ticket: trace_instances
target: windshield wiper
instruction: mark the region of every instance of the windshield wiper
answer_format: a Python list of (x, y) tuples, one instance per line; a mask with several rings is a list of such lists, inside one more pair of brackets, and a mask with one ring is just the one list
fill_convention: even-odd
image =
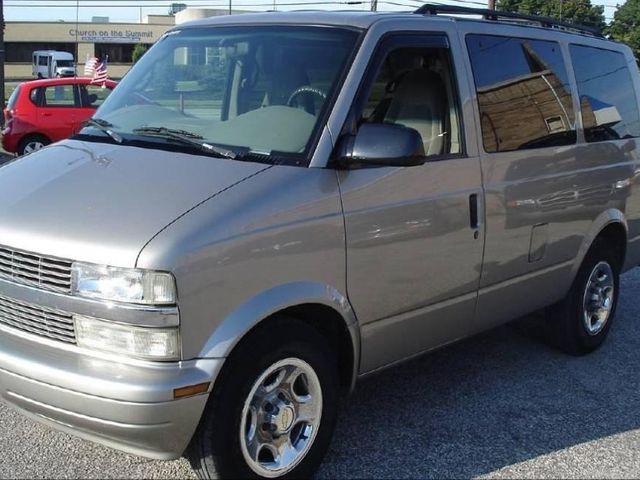
[(235, 152), (204, 142), (202, 136), (188, 131), (176, 129), (169, 129), (165, 127), (141, 127), (133, 130), (133, 132), (139, 134), (147, 136), (152, 136), (175, 140), (187, 145), (192, 146), (218, 157), (233, 159), (238, 159), (239, 155)]
[(96, 128), (100, 130), (105, 133), (115, 141), (120, 144), (123, 143), (123, 137), (110, 128), (115, 126), (108, 121), (98, 118), (91, 118), (84, 122), (84, 126), (91, 126)]

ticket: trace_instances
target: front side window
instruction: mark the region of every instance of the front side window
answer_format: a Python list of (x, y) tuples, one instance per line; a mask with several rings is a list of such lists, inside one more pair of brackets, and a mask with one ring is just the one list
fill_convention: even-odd
[(640, 125), (637, 101), (633, 84), (626, 60), (622, 53), (595, 48), (575, 45), (570, 45), (570, 52), (576, 79), (580, 101), (585, 138), (587, 142), (593, 142), (636, 137), (640, 137)]
[(82, 106), (86, 108), (98, 108), (111, 93), (111, 89), (100, 86), (88, 84), (89, 85), (78, 84)]
[(476, 34), (467, 36), (466, 41), (470, 57), (476, 88), (484, 148), (488, 153), (573, 144), (577, 141), (572, 98), (567, 72), (559, 46), (556, 42)]
[(384, 59), (370, 88), (359, 123), (385, 123), (396, 124), (415, 129), (421, 135), (426, 156), (434, 156), (460, 153), (460, 143), (457, 104), (448, 48), (434, 48), (406, 47), (392, 50)]
[[(187, 134), (190, 138), (237, 151), (267, 155), (304, 158), (318, 128), (356, 45), (358, 33), (351, 30), (323, 27), (249, 27), (195, 28), (169, 33), (143, 56), (99, 109), (95, 116), (112, 124), (111, 128), (125, 138), (159, 143), (163, 141), (159, 134), (149, 135), (149, 128), (163, 128)], [(97, 132), (94, 128), (82, 132)]]

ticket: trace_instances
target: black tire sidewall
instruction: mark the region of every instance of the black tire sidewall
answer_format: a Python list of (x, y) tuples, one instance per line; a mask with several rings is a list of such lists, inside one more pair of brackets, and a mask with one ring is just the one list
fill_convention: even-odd
[(32, 142), (37, 141), (43, 144), (43, 147), (51, 143), (49, 141), (45, 136), (34, 134), (30, 134), (22, 139), (19, 144), (17, 153), (20, 157), (25, 154), (24, 149), (28, 143)]
[[(307, 478), (312, 476), (324, 457), (332, 436), (338, 409), (338, 386), (335, 360), (331, 358), (326, 340), (309, 327), (283, 319), (273, 331), (269, 342), (267, 332), (261, 332), (248, 339), (228, 360), (209, 401), (199, 429), (200, 455), (204, 457), (200, 462), (210, 463), (210, 468), (223, 478), (260, 478), (247, 464), (242, 454), (239, 435), (243, 406), (256, 380), (273, 364), (283, 359), (292, 357), (301, 359), (312, 367), (319, 379), (322, 390), (323, 403), (321, 423), (312, 446), (300, 463), (286, 475), (277, 478)], [(277, 341), (273, 342), (273, 336), (280, 337)]]

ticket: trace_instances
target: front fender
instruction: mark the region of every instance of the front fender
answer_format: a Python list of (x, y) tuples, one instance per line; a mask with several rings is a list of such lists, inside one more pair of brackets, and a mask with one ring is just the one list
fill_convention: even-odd
[(354, 313), (346, 296), (333, 287), (324, 284), (313, 282), (297, 282), (275, 286), (253, 297), (241, 305), (224, 318), (208, 339), (198, 356), (200, 358), (222, 358), (227, 357), (242, 338), (252, 329), (262, 321), (274, 314), (287, 308), (305, 304), (318, 304), (332, 308), (341, 316), (350, 335), (354, 356), (353, 360), (352, 387), (355, 382), (359, 365), (360, 353), (360, 330)]

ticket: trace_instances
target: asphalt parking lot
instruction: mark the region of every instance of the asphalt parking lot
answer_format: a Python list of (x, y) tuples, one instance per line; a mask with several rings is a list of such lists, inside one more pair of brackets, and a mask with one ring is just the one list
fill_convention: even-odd
[[(344, 410), (329, 453), (319, 474), (320, 478), (454, 478), (479, 477), (508, 478), (640, 478), (640, 299), (640, 268), (623, 276), (621, 300), (615, 325), (604, 347), (590, 356), (579, 358), (568, 357), (546, 346), (519, 324), (502, 327), (387, 371), (360, 383)], [(194, 478), (186, 461), (157, 462), (124, 454), (59, 433), (23, 418), (4, 406), (0, 406), (0, 478)]]

